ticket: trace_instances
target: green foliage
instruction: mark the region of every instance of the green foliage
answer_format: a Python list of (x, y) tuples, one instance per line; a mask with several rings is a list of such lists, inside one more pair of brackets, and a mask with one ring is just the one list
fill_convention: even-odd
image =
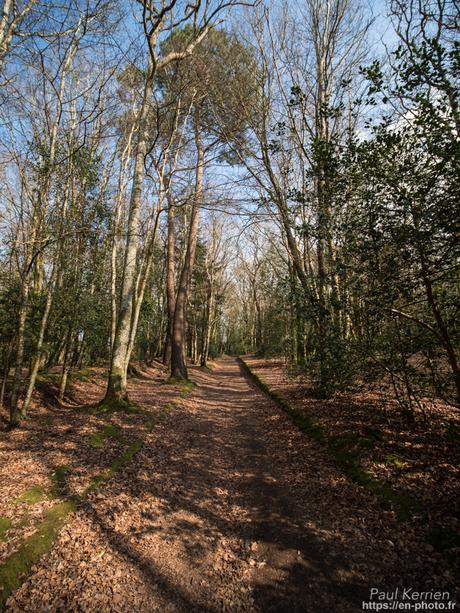
[[(445, 369), (447, 340), (457, 349), (460, 339), (455, 322), (458, 316), (456, 301), (457, 285), (454, 272), (459, 254), (458, 234), (460, 227), (460, 146), (455, 134), (458, 90), (455, 85), (453, 66), (458, 60), (459, 49), (454, 46), (448, 51), (434, 39), (419, 46), (414, 42), (408, 47), (401, 47), (395, 52), (394, 79), (389, 89), (384, 84), (380, 67), (377, 62), (364, 72), (371, 83), (369, 90), (374, 102), (393, 100), (395, 104), (406, 99), (411, 108), (402, 119), (387, 118), (371, 127), (371, 138), (358, 142), (353, 140), (341, 162), (342, 189), (350, 193), (351, 184), (353, 201), (339, 204), (345, 212), (341, 228), (346, 237), (343, 258), (347, 263), (345, 274), (349, 283), (365, 297), (358, 315), (364, 326), (358, 349), (373, 356), (385, 372), (401, 373), (412, 382), (404, 391), (394, 378), (401, 398), (409, 409), (417, 390), (429, 390), (455, 402), (453, 372)], [(438, 88), (450, 96), (450, 106), (442, 96), (432, 93), (434, 83)], [(419, 356), (417, 368), (413, 366), (415, 355)]]
[[(251, 50), (240, 42), (237, 37), (222, 29), (211, 29), (188, 58), (165, 69), (164, 73), (159, 75), (159, 82), (163, 88), (165, 96), (177, 97), (179, 93), (186, 98), (192, 96), (195, 108), (199, 109), (201, 129), (210, 137), (220, 139), (220, 159), (229, 163), (238, 162), (226, 145), (228, 141), (241, 143), (246, 131), (248, 114), (255, 105), (257, 92), (256, 79), (257, 69), (255, 59)], [(194, 31), (190, 25), (176, 30), (161, 44), (161, 51), (164, 56), (173, 51), (183, 51), (194, 37)]]

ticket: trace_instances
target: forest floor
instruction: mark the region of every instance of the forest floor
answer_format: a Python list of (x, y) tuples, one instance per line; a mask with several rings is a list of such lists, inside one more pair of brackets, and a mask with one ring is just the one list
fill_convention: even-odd
[[(396, 499), (383, 499), (380, 492), (357, 484), (325, 442), (305, 435), (284, 411), (254, 384), (234, 358), (224, 358), (215, 363), (212, 371), (192, 367), (193, 389), (165, 384), (165, 374), (160, 368), (143, 368), (129, 383), (130, 405), (125, 412), (100, 411), (93, 406), (104, 393), (103, 372), (92, 368), (73, 381), (71, 401), (59, 407), (52, 398), (53, 380), (42, 381), (42, 395), (22, 429), (0, 433), (0, 587), (0, 609), (7, 611), (163, 612), (246, 611), (262, 612), (353, 613), (361, 610), (373, 587), (389, 591), (399, 586), (422, 590), (448, 590), (455, 601), (455, 549), (442, 550), (427, 540), (426, 524), (439, 525), (428, 496), (422, 502), (429, 510), (410, 506), (411, 517), (401, 517)], [(302, 399), (275, 362), (249, 360), (250, 366), (270, 384), (291, 395), (292, 402)], [(322, 402), (322, 428), (328, 431), (328, 403)], [(450, 497), (453, 469), (444, 467), (448, 474), (443, 487)], [(447, 442), (443, 450), (444, 464), (451, 466), (452, 451)], [(311, 401), (311, 410), (320, 422), (319, 401)], [(338, 420), (337, 404), (331, 404), (331, 424)]]

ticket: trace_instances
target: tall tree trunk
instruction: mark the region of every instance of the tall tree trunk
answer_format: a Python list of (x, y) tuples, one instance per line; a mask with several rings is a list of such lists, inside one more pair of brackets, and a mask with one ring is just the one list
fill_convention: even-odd
[(25, 328), (27, 313), (29, 289), (27, 274), (26, 272), (23, 282), (22, 295), (18, 321), (17, 345), (15, 369), (10, 400), (10, 426), (13, 427), (19, 425), (18, 403), (21, 379), (24, 360), (25, 332)]
[(4, 401), (7, 382), (9, 374), (11, 362), (11, 358), (13, 351), (13, 341), (11, 341), (8, 346), (8, 350), (6, 355), (5, 362), (4, 371), (0, 393), (0, 409), (3, 408)]
[(113, 344), (106, 396), (106, 399), (122, 400), (127, 398), (126, 382), (127, 378), (127, 354), (130, 337), (136, 286), (136, 280), (137, 260), (139, 248), (139, 234), (140, 210), (142, 197), (144, 177), (144, 161), (147, 150), (147, 142), (146, 123), (149, 105), (149, 100), (152, 89), (154, 68), (152, 60), (150, 59), (144, 88), (142, 104), (137, 119), (138, 132), (135, 150), (135, 157), (126, 242), (120, 304), (117, 316), (117, 322)]
[(175, 306), (175, 251), (176, 247), (175, 224), (174, 201), (171, 191), (168, 189), (168, 220), (167, 241), (166, 264), (166, 285), (167, 307), (167, 323), (165, 343), (163, 359), (163, 364), (170, 365), (172, 350), (172, 340)]
[(117, 316), (117, 264), (120, 223), (123, 199), (125, 192), (126, 184), (125, 179), (125, 175), (131, 153), (131, 146), (134, 129), (133, 126), (129, 133), (127, 143), (122, 153), (119, 172), (115, 207), (113, 223), (113, 233), (111, 249), (111, 320), (110, 343), (110, 349), (112, 354), (116, 334)]
[(194, 115), (195, 123), (195, 141), (197, 153), (196, 176), (195, 195), (193, 201), (186, 253), (180, 277), (175, 307), (172, 338), (171, 373), (172, 378), (187, 379), (188, 375), (186, 364), (184, 347), (185, 343), (186, 319), (186, 310), (187, 300), (195, 259), (198, 234), (200, 209), (203, 191), (204, 157), (204, 148), (201, 140), (199, 108), (197, 108)]
[(153, 261), (156, 233), (157, 231), (162, 199), (160, 197), (155, 219), (154, 226), (151, 232), (148, 242), (143, 263), (136, 286), (135, 299), (134, 304), (128, 344), (126, 352), (124, 374), (124, 383), (125, 389), (127, 384), (127, 374), (130, 360), (133, 350), (141, 308), (147, 284)]
[(59, 402), (62, 402), (65, 396), (67, 384), (71, 361), (70, 360), (71, 348), (73, 339), (72, 338), (72, 325), (69, 325), (66, 337), (65, 345), (64, 356), (61, 375), (58, 398)]
[(210, 290), (208, 294), (208, 298), (207, 302), (206, 311), (205, 323), (203, 333), (203, 339), (200, 363), (201, 366), (206, 366), (208, 360), (211, 336), (212, 328), (212, 320), (214, 308), (214, 293), (212, 280), (210, 280)]
[(42, 316), (33, 365), (31, 370), (26, 395), (21, 410), (21, 418), (25, 418), (30, 403), (35, 386), (36, 379), (41, 361), (43, 344), (49, 316), (52, 304), (54, 289), (53, 285), (54, 271), (51, 273), (50, 284), (46, 299), (44, 311)]

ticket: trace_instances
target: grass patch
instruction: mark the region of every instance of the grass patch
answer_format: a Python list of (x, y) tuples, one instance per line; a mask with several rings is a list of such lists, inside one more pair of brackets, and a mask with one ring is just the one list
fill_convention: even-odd
[(280, 395), (276, 392), (270, 389), (256, 374), (252, 372), (247, 364), (240, 357), (238, 359), (245, 374), (256, 383), (258, 387), (270, 397), (287, 413), (298, 428), (315, 440), (322, 443), (326, 443), (326, 437), (320, 425), (310, 420), (299, 411), (293, 407)]
[(387, 465), (392, 467), (396, 469), (401, 469), (403, 465), (403, 463), (399, 457), (394, 454), (389, 454), (384, 457), (383, 462)]
[(121, 431), (120, 427), (112, 424), (108, 424), (101, 429), (95, 432), (88, 436), (88, 443), (92, 448), (100, 449), (104, 447), (108, 439), (119, 439), (121, 436)]
[(188, 379), (173, 377), (169, 377), (165, 382), (166, 385), (172, 385), (180, 391), (180, 396), (184, 397), (188, 396), (193, 390), (195, 386), (193, 382)]
[(396, 492), (387, 484), (376, 479), (367, 471), (361, 467), (361, 450), (374, 447), (375, 441), (383, 439), (381, 431), (368, 428), (365, 437), (355, 433), (348, 433), (339, 437), (328, 437), (320, 425), (311, 421), (276, 392), (272, 391), (249, 367), (243, 359), (238, 358), (244, 372), (253, 381), (287, 413), (298, 428), (311, 438), (326, 446), (337, 464), (353, 481), (392, 505), (401, 521), (407, 521), (415, 514), (420, 512), (420, 504), (410, 496)]
[(24, 575), (29, 572), (32, 566), (39, 560), (42, 555), (50, 550), (55, 539), (68, 517), (70, 513), (76, 509), (76, 502), (71, 500), (56, 505), (47, 512), (43, 521), (37, 527), (37, 531), (25, 540), (18, 550), (11, 555), (0, 568), (0, 610), (2, 610), (5, 603), (11, 593), (21, 585)]
[(104, 413), (108, 414), (121, 412), (128, 414), (138, 414), (146, 411), (136, 403), (131, 401), (127, 399), (105, 399), (99, 403), (95, 407), (96, 409), (96, 413)]
[[(80, 497), (71, 497), (67, 501), (56, 504), (46, 512), (43, 520), (36, 527), (36, 532), (25, 540), (20, 546), (0, 567), (0, 611), (3, 610), (6, 601), (13, 591), (20, 587), (33, 565), (37, 563), (42, 555), (50, 551), (55, 539), (71, 513), (77, 509), (78, 505), (85, 497), (90, 492), (106, 482), (112, 477), (138, 453), (143, 445), (143, 441), (137, 440), (127, 447), (123, 453), (111, 463), (109, 469), (102, 474), (92, 478), (91, 483)], [(26, 502), (42, 500), (45, 490), (39, 486), (33, 486), (18, 498)], [(70, 471), (68, 466), (63, 465), (56, 467), (50, 478), (58, 484), (64, 484), (66, 478)], [(6, 518), (0, 518), (0, 536), (2, 532), (2, 525), (5, 533), (12, 523)]]
[(33, 485), (23, 492), (20, 496), (16, 498), (16, 502), (22, 503), (33, 504), (43, 501), (50, 498), (49, 491), (42, 486), (38, 485)]
[(84, 496), (106, 482), (110, 479), (140, 451), (143, 446), (143, 440), (138, 440), (129, 445), (128, 447), (120, 456), (113, 461), (107, 470), (91, 478), (91, 483), (84, 491)]
[(59, 497), (60, 494), (65, 488), (68, 475), (71, 473), (71, 468), (67, 465), (60, 465), (55, 468), (55, 470), (51, 473), (50, 478), (54, 485), (52, 494), (53, 493), (54, 497)]
[(0, 516), (0, 541), (4, 541), (5, 539), (6, 532), (10, 529), (12, 525), (12, 521), (8, 518), (6, 517)]

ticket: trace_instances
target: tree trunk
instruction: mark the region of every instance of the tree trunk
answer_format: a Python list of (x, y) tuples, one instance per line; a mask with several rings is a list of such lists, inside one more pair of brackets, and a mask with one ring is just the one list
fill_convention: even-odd
[(112, 354), (116, 332), (117, 316), (117, 264), (120, 223), (123, 199), (126, 185), (125, 179), (125, 175), (131, 152), (131, 146), (134, 128), (132, 127), (129, 134), (127, 143), (122, 153), (118, 179), (117, 192), (114, 215), (113, 226), (113, 233), (111, 249), (111, 266), (110, 270), (111, 276), (111, 321), (110, 344), (110, 349)]
[(41, 361), (43, 344), (49, 316), (52, 304), (53, 295), (54, 289), (53, 284), (54, 270), (51, 275), (50, 284), (47, 294), (44, 311), (42, 317), (33, 364), (30, 374), (26, 395), (21, 410), (21, 418), (25, 417), (27, 413), (35, 386), (36, 379)]
[(167, 325), (163, 360), (163, 364), (170, 365), (172, 350), (172, 340), (175, 306), (175, 257), (176, 241), (175, 232), (174, 209), (174, 202), (170, 190), (168, 190), (168, 222), (166, 264), (166, 284), (167, 306)]
[(180, 277), (175, 307), (172, 338), (171, 377), (179, 379), (188, 379), (188, 373), (186, 365), (184, 348), (186, 323), (186, 311), (187, 299), (195, 260), (199, 223), (199, 217), (203, 188), (204, 160), (204, 151), (200, 133), (199, 108), (195, 112), (195, 141), (197, 153), (196, 178), (196, 187), (193, 201), (186, 253)]
[(127, 384), (127, 374), (130, 360), (133, 350), (141, 308), (151, 268), (153, 263), (154, 247), (159, 218), (159, 210), (161, 207), (161, 201), (159, 201), (158, 208), (156, 215), (153, 229), (150, 237), (148, 237), (148, 243), (143, 263), (136, 286), (135, 298), (133, 307), (133, 311), (128, 344), (126, 352), (124, 374), (124, 382), (125, 389)]
[(205, 324), (203, 332), (203, 340), (201, 356), (200, 365), (204, 367), (207, 365), (211, 337), (212, 327), (212, 321), (214, 306), (214, 293), (211, 280), (210, 290), (208, 295), (208, 299), (207, 303)]
[(10, 400), (10, 426), (15, 427), (19, 425), (18, 408), (19, 393), (24, 359), (25, 332), (25, 328), (27, 313), (29, 288), (28, 284), (27, 275), (23, 282), (22, 298), (20, 308), (18, 325), (17, 344), (16, 361)]
[(1, 388), (0, 393), (0, 409), (3, 408), (4, 401), (6, 388), (7, 383), (9, 374), (11, 361), (11, 357), (13, 352), (13, 341), (11, 341), (8, 346), (8, 349), (5, 361), (5, 365)]
[(69, 371), (70, 369), (70, 357), (72, 341), (72, 327), (73, 326), (69, 325), (66, 337), (64, 355), (60, 383), (58, 398), (59, 402), (62, 402), (65, 396)]
[(148, 104), (153, 82), (153, 64), (150, 58), (147, 77), (144, 86), (143, 99), (137, 121), (138, 129), (133, 176), (124, 262), (120, 304), (117, 316), (117, 322), (113, 344), (106, 396), (106, 399), (122, 400), (127, 398), (127, 356), (133, 313), (133, 303), (135, 299), (137, 259), (139, 247), (139, 239), (140, 211), (143, 188), (144, 174), (144, 161), (147, 150), (146, 122), (149, 104)]

